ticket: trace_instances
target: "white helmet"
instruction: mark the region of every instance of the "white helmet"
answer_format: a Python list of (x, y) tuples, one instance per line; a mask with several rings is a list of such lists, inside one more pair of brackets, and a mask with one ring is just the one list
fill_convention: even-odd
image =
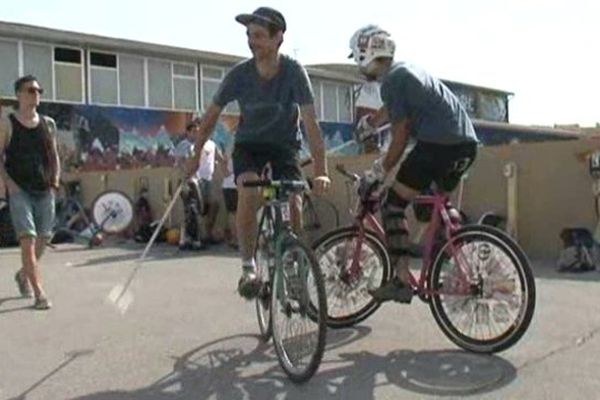
[(350, 47), (352, 52), (348, 58), (353, 58), (360, 68), (366, 68), (370, 62), (377, 58), (381, 57), (394, 58), (395, 44), (391, 38), (389, 33), (376, 25), (368, 25), (356, 31), (350, 40)]

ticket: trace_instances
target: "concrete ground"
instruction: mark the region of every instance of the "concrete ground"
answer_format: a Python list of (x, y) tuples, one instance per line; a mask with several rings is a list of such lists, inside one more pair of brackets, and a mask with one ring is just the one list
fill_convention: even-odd
[(556, 274), (548, 264), (534, 263), (538, 290), (537, 307), (533, 322), (525, 337), (511, 349), (493, 356), (471, 354), (460, 350), (444, 337), (425, 304), (415, 301), (409, 306), (386, 304), (377, 313), (355, 328), (328, 332), (328, 345), (321, 368), (309, 382), (300, 386), (292, 384), (281, 371), (270, 343), (260, 343), (253, 303), (244, 302), (234, 293), (240, 266), (235, 254), (221, 246), (196, 254), (178, 252), (174, 247), (160, 245), (152, 250), (149, 261), (139, 270), (132, 286), (132, 302), (124, 315), (106, 300), (113, 287), (127, 279), (142, 248), (138, 245), (122, 244), (89, 250), (77, 245), (64, 245), (49, 251), (43, 260), (43, 271), (47, 289), (55, 307), (46, 313), (30, 309), (32, 301), (18, 298), (13, 276), (20, 263), (18, 249), (0, 249), (0, 399), (65, 399), (98, 400), (151, 399), (410, 399), (436, 398), (531, 399), (593, 399), (600, 393), (600, 311), (598, 289), (600, 274), (595, 272), (579, 275)]

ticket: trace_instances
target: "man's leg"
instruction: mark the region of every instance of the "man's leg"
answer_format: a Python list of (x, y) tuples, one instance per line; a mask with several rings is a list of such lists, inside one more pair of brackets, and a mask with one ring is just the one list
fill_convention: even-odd
[(298, 235), (302, 232), (303, 226), (302, 210), (303, 202), (301, 194), (296, 194), (291, 197), (289, 202), (290, 206), (290, 216), (292, 228), (294, 232)]
[(35, 237), (27, 236), (23, 236), (20, 240), (21, 255), (23, 268), (23, 272), (32, 286), (36, 298), (38, 298), (45, 295), (42, 285), (38, 261), (36, 254), (36, 244), (37, 240)]
[(430, 185), (432, 180), (432, 173), (431, 166), (432, 162), (430, 153), (422, 144), (418, 143), (401, 165), (395, 180), (388, 193), (382, 209), (382, 217), (391, 264), (394, 269), (395, 277), (385, 285), (370, 294), (379, 301), (394, 300), (402, 302), (410, 302), (412, 295), (412, 289), (409, 284), (409, 240), (405, 212), (406, 207), (422, 190)]
[(391, 265), (394, 270), (394, 278), (385, 285), (371, 292), (372, 296), (379, 301), (395, 300), (402, 302), (410, 302), (412, 295), (412, 289), (410, 285), (409, 274), (409, 260), (408, 255), (409, 245), (407, 225), (405, 215), (405, 209), (418, 192), (396, 181), (389, 190), (382, 209), (382, 216), (383, 224), (386, 236), (387, 248)]
[(35, 241), (35, 252), (36, 260), (39, 262), (45, 251), (47, 243), (49, 239), (50, 238), (42, 237), (38, 237)]
[(257, 236), (257, 211), (260, 204), (260, 191), (256, 188), (252, 188), (244, 187), (242, 183), (259, 179), (258, 173), (252, 172), (244, 172), (237, 177), (238, 193), (238, 198), (236, 220), (238, 240), (242, 261), (242, 276), (238, 284), (238, 290), (241, 295), (246, 298), (254, 298), (258, 289), (255, 269), (254, 251), (256, 244)]

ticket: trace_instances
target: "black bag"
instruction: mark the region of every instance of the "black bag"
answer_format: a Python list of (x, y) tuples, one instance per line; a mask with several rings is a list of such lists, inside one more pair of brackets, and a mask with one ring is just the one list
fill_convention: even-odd
[(560, 272), (583, 272), (595, 270), (598, 262), (599, 255), (599, 248), (590, 231), (585, 228), (565, 228), (560, 232), (560, 237), (563, 242), (563, 247), (558, 262), (558, 268)]
[(18, 245), (18, 241), (14, 229), (12, 225), (8, 203), (7, 203), (3, 198), (0, 202), (0, 247), (5, 247), (14, 246)]

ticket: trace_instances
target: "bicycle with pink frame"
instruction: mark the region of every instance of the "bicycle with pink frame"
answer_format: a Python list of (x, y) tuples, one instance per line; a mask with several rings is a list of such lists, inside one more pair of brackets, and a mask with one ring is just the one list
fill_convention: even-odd
[[(426, 232), (420, 274), (411, 271), (410, 284), (416, 296), (430, 305), (430, 309), (438, 325), (447, 337), (460, 347), (473, 352), (490, 353), (504, 350), (515, 344), (525, 333), (532, 319), (535, 307), (535, 283), (528, 258), (518, 244), (504, 232), (494, 227), (479, 224), (462, 226), (459, 212), (451, 206), (447, 194), (433, 192), (435, 194), (418, 196), (413, 203), (431, 207), (432, 213)], [(347, 184), (356, 187), (358, 196), (353, 225), (330, 231), (314, 243), (313, 247), (325, 278), (328, 301), (328, 325), (333, 328), (347, 327), (363, 321), (375, 312), (380, 305), (368, 292), (386, 283), (392, 276), (390, 258), (386, 249), (384, 230), (375, 216), (381, 203), (376, 191), (377, 186), (338, 165), (337, 170), (348, 179)]]

